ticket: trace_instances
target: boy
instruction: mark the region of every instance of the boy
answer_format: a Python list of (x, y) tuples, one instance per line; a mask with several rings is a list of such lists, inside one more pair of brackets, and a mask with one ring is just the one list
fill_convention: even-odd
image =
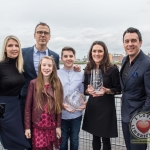
[[(64, 94), (64, 99), (69, 93), (70, 95), (72, 91), (77, 90), (83, 93), (84, 90), (83, 85), (84, 77), (84, 73), (82, 72), (75, 72), (73, 68), (74, 62), (76, 58), (75, 55), (75, 50), (71, 47), (64, 47), (62, 50), (61, 55), (61, 59), (64, 65), (62, 69), (58, 70), (58, 75), (60, 79), (63, 86)], [(74, 110), (69, 109), (69, 105), (63, 103), (63, 106), (64, 108), (62, 112), (62, 127), (61, 125), (62, 131), (62, 143), (60, 149), (61, 150), (68, 150), (68, 140), (70, 137), (70, 150), (78, 150), (79, 142), (79, 134), (82, 117), (82, 110), (85, 109), (86, 103), (85, 101), (84, 104), (84, 105), (77, 110), (76, 111)]]

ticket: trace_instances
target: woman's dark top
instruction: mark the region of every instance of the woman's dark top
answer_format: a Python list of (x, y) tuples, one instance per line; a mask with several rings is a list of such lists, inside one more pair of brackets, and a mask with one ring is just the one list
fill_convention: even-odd
[[(96, 136), (108, 138), (112, 137), (116, 137), (118, 136), (117, 131), (117, 123), (116, 112), (114, 95), (108, 94), (104, 94), (103, 96), (95, 97), (94, 97), (90, 95), (87, 104), (83, 121), (83, 125), (82, 129)], [(103, 85), (105, 88), (109, 88), (114, 94), (120, 94), (121, 91), (119, 79), (119, 71), (117, 67), (115, 66), (111, 66), (106, 72), (105, 74), (101, 68), (102, 72), (103, 80)], [(90, 76), (92, 75), (85, 73), (84, 87), (86, 92), (87, 87), (90, 83)]]
[(22, 73), (21, 75), (16, 67), (16, 59), (8, 58), (8, 59), (2, 62), (0, 62), (0, 96), (16, 96), (20, 94), (21, 89), (25, 82), (25, 79)]

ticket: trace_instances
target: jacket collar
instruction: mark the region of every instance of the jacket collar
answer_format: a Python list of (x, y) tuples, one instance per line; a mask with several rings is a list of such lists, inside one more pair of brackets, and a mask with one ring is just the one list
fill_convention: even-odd
[[(53, 99), (54, 97), (54, 91), (52, 87), (51, 88), (51, 84), (46, 90), (47, 94), (51, 96)], [(42, 93), (45, 93), (44, 89), (43, 88)]]
[[(125, 80), (125, 82), (124, 86), (121, 79), (121, 84), (124, 89), (126, 85), (130, 79), (133, 73), (136, 72), (136, 71), (141, 63), (144, 57), (144, 54), (142, 50), (141, 50), (136, 60), (135, 59), (135, 63), (132, 67), (130, 71)], [(123, 67), (124, 67), (126, 58), (123, 60), (122, 69)], [(122, 70), (121, 68), (120, 72), (122, 72)], [(121, 76), (121, 73), (120, 74)]]

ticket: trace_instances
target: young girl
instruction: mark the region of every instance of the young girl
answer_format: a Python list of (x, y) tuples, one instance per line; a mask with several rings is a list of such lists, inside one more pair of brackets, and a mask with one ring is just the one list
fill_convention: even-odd
[(31, 80), (29, 85), (28, 90), (25, 107), (25, 117), (24, 121), (25, 127), (25, 134), (27, 138), (31, 138), (32, 136), (32, 150), (53, 150), (53, 146), (54, 147), (59, 150), (59, 140), (61, 136), (61, 115), (62, 107), (63, 95), (63, 91), (61, 83), (57, 75), (57, 71), (55, 63), (52, 57), (48, 56), (44, 56), (40, 61), (38, 69), (38, 76), (35, 80)]

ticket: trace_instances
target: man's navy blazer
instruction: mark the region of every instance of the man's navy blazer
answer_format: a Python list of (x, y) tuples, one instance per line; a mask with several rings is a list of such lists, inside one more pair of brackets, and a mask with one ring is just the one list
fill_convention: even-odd
[[(31, 80), (36, 78), (37, 76), (34, 65), (33, 59), (34, 45), (33, 47), (25, 48), (22, 49), (22, 51), (24, 62), (24, 74), (23, 72), (25, 79), (25, 84), (22, 89), (21, 92), (21, 107), (22, 111), (24, 111), (24, 107), (26, 96), (29, 83)], [(58, 70), (59, 68), (59, 55), (56, 53), (48, 49), (48, 55), (53, 57), (57, 67)]]
[(136, 60), (125, 79), (124, 83), (123, 85), (122, 78), (122, 71), (125, 64), (126, 58), (127, 56), (123, 58), (122, 65), (122, 67), (120, 71), (120, 80), (122, 91), (122, 107), (121, 111), (122, 117), (122, 121), (128, 123), (126, 122), (130, 122), (130, 120), (134, 114), (135, 114), (138, 112), (150, 112), (150, 58), (141, 51), (140, 51), (139, 55)]

